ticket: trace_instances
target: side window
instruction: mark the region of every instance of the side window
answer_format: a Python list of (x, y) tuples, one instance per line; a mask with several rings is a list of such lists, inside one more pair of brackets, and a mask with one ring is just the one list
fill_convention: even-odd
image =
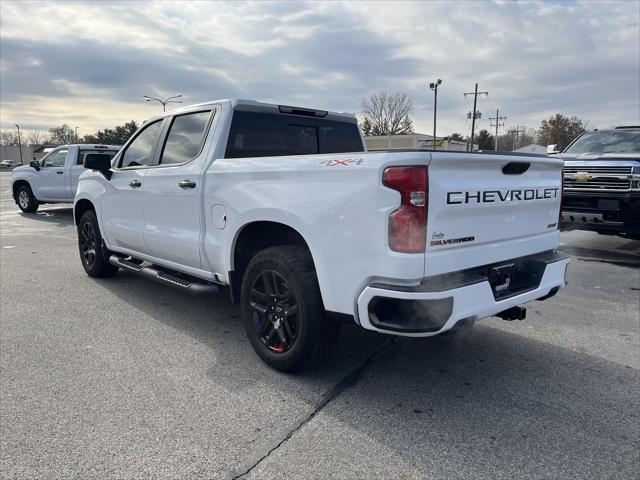
[(208, 122), (211, 112), (208, 111), (176, 116), (173, 121), (169, 131), (160, 162), (160, 164), (181, 164), (189, 161), (195, 157), (200, 153), (205, 135)]
[(43, 166), (46, 167), (63, 167), (65, 164), (68, 152), (68, 149), (58, 150), (58, 151), (54, 152), (45, 159)]
[(159, 138), (162, 128), (162, 119), (148, 126), (136, 137), (123, 154), (119, 167), (122, 168), (142, 166), (146, 166), (150, 165), (153, 159), (154, 150)]

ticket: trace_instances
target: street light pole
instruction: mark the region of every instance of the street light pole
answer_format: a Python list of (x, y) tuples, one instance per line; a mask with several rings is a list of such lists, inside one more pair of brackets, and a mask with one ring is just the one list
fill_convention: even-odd
[(436, 147), (436, 125), (437, 103), (437, 98), (438, 86), (441, 85), (442, 81), (443, 80), (439, 79), (435, 82), (431, 82), (430, 87), (434, 92), (434, 111), (433, 130), (432, 147), (435, 151)]
[(174, 100), (183, 96), (181, 94), (175, 96), (169, 97), (164, 100), (158, 98), (147, 96), (143, 96), (147, 102), (153, 101), (157, 101), (162, 104), (164, 113), (166, 110), (166, 105), (170, 103), (182, 103), (182, 101)]
[(75, 130), (76, 143), (78, 143), (78, 128), (76, 125)]
[(20, 129), (19, 125), (17, 124), (14, 125), (17, 127), (18, 135), (19, 148), (20, 156), (20, 164), (23, 165), (23, 160), (21, 144)]

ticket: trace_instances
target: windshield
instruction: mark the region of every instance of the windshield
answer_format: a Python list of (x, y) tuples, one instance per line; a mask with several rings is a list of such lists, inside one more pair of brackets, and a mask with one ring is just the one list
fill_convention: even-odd
[(563, 152), (566, 154), (602, 154), (613, 153), (640, 154), (640, 130), (624, 130), (594, 131), (585, 133)]

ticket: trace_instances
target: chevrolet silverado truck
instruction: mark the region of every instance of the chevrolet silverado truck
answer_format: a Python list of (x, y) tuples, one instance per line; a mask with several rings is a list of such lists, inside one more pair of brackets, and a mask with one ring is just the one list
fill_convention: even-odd
[(27, 165), (14, 168), (11, 181), (11, 192), (14, 200), (20, 209), (26, 213), (35, 213), (41, 203), (65, 203), (73, 202), (80, 175), (84, 172), (83, 162), (87, 154), (100, 152), (113, 158), (121, 146), (109, 145), (90, 145), (79, 144), (75, 145), (64, 145), (56, 148), (40, 160), (33, 160)]
[(192, 293), (214, 294), (227, 289), (233, 301), (241, 304), (244, 327), (254, 350), (263, 361), (278, 370), (293, 371), (314, 365), (327, 355), (344, 320), (386, 334), (420, 337), (441, 334), (460, 324), (495, 315), (510, 320), (525, 318), (524, 302), (549, 298), (564, 286), (568, 257), (558, 251), (562, 161), (554, 158), (509, 154), (413, 151), (367, 153), (354, 115), (243, 100), (222, 100), (174, 110), (148, 120), (113, 159), (91, 154), (85, 161), (86, 171), (80, 178), (74, 209), (81, 263), (89, 277), (109, 277), (121, 269)]
[(614, 234), (640, 240), (640, 126), (627, 126), (586, 132), (575, 139), (558, 157), (564, 160), (564, 192), (561, 225), (563, 229), (571, 230), (576, 229), (589, 230), (604, 234)]

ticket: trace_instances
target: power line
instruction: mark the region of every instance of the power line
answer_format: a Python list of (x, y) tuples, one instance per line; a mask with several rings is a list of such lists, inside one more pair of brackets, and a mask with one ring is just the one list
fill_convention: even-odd
[(518, 147), (515, 146), (518, 145), (518, 138), (520, 133), (525, 133), (525, 129), (520, 129), (521, 125), (517, 125), (516, 128), (509, 131), (510, 134), (515, 133), (515, 137), (512, 150), (514, 150)]
[[(472, 118), (472, 126), (470, 142), (470, 148), (473, 152), (473, 142), (475, 130), (475, 120), (481, 116), (481, 113), (477, 111), (476, 107), (477, 103), (477, 99), (478, 95), (487, 95), (488, 97), (488, 92), (484, 91), (482, 92), (478, 92), (478, 84), (476, 81), (475, 86), (475, 92), (469, 92), (463, 93), (465, 100), (467, 95), (474, 95), (473, 112), (472, 116), (469, 111), (468, 117), (471, 116)], [(469, 150), (469, 147), (466, 149)]]
[(503, 120), (507, 119), (506, 115), (504, 118), (499, 115), (499, 111), (500, 110), (496, 109), (496, 117), (492, 118), (491, 116), (489, 119), (491, 121), (495, 120), (495, 124), (491, 123), (490, 124), (491, 128), (495, 126), (495, 136), (494, 151), (497, 151), (498, 141), (498, 129), (500, 126), (504, 126), (504, 123), (499, 123)]

